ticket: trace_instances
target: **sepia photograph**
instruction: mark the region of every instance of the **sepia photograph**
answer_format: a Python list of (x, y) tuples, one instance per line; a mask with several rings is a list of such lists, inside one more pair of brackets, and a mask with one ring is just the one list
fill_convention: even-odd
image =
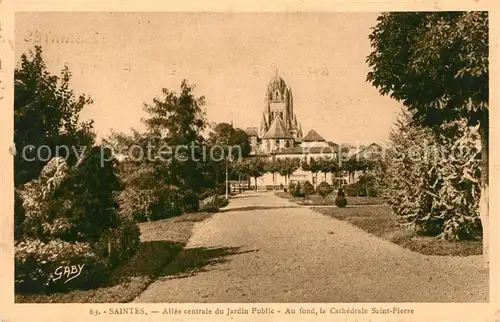
[[(14, 131), (10, 156), (13, 160), (14, 303), (256, 303), (252, 309), (218, 305), (226, 318), (246, 314), (304, 314), (312, 317), (319, 314), (299, 307), (277, 311), (264, 303), (380, 303), (367, 309), (329, 304), (327, 314), (412, 314), (405, 303), (489, 303), (490, 298), (489, 155), (489, 11), (306, 12), (15, 12), (13, 113)], [(105, 314), (129, 314), (128, 309), (110, 308)]]

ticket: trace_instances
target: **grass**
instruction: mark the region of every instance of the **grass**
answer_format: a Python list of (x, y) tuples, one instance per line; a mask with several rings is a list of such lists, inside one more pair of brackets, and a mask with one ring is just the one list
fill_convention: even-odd
[(57, 293), (45, 294), (16, 294), (15, 303), (104, 303), (108, 302), (123, 303), (132, 301), (150, 284), (159, 276), (168, 264), (172, 262), (181, 251), (190, 238), (194, 224), (210, 217), (211, 213), (200, 212), (187, 214), (172, 218), (151, 222), (140, 223), (141, 237), (141, 242), (138, 252), (127, 262), (113, 271), (108, 282), (98, 288), (85, 290), (80, 289)]
[(331, 207), (317, 207), (313, 209), (318, 212), (350, 223), (369, 233), (416, 252), (427, 255), (450, 256), (461, 256), (482, 255), (482, 242), (469, 240), (465, 241), (450, 241), (438, 239), (430, 236), (423, 236), (419, 235), (412, 229), (400, 224), (396, 217), (388, 206), (384, 205), (379, 206), (343, 208)]
[[(334, 201), (337, 196), (334, 194), (329, 194), (324, 200), (320, 195), (316, 194), (311, 195), (308, 197), (294, 197), (289, 193), (284, 192), (280, 191), (281, 192), (276, 192), (276, 195), (282, 198), (288, 199), (299, 204), (310, 205), (335, 205)], [(347, 196), (348, 205), (380, 205), (384, 203), (383, 198), (375, 197), (365, 197)]]

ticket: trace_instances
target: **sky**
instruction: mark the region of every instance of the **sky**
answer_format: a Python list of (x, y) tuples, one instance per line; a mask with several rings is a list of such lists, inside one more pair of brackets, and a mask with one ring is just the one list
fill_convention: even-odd
[(15, 16), (16, 59), (39, 43), (42, 47), (44, 58), (50, 71), (57, 74), (66, 63), (73, 74), (71, 85), (76, 92), (90, 95), (95, 103), (82, 110), (81, 119), (93, 119), (97, 137), (107, 136), (111, 129), (125, 133), (131, 128), (144, 129), (140, 119), (145, 116), (142, 103), (150, 102), (161, 93), (162, 88), (179, 91), (182, 78), (196, 86), (196, 95), (206, 97), (206, 118), (211, 122), (233, 122), (236, 127), (259, 127), (264, 108), (266, 88), (270, 80), (277, 72), (292, 89), (294, 97), (294, 110), (305, 134), (312, 128), (326, 139), (337, 143), (364, 144), (385, 142), (402, 104), (382, 95), (365, 79), (369, 69), (365, 58), (371, 51), (368, 36), (376, 21), (377, 13), (117, 13), (95, 12), (76, 13), (21, 12)]

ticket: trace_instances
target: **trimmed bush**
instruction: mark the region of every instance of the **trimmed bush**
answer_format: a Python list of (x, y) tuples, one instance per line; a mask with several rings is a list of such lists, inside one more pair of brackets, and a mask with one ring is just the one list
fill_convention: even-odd
[(335, 205), (336, 203), (337, 207), (346, 207), (347, 205), (347, 199), (345, 197), (337, 196), (335, 200)]
[(312, 194), (314, 194), (314, 187), (309, 181), (305, 181), (303, 185), (302, 184), (301, 192), (307, 197)]
[[(176, 187), (170, 186), (156, 186), (150, 189), (139, 189), (135, 187), (128, 187), (119, 195), (120, 209), (120, 213), (121, 215), (139, 222), (153, 221), (178, 216), (182, 214), (182, 208), (183, 202), (181, 202), (182, 196), (180, 191)], [(191, 206), (193, 209), (195, 206)]]
[(329, 194), (333, 192), (333, 188), (326, 182), (324, 181), (320, 183), (316, 189), (316, 191), (322, 198), (326, 198)]
[(345, 198), (345, 194), (342, 188), (340, 188), (337, 194), (337, 196), (335, 200), (335, 205), (336, 203), (337, 207), (346, 207), (347, 205), (347, 199)]
[(293, 197), (304, 197), (305, 195), (304, 193), (301, 185), (299, 181), (295, 186), (293, 190), (291, 190), (291, 193)]

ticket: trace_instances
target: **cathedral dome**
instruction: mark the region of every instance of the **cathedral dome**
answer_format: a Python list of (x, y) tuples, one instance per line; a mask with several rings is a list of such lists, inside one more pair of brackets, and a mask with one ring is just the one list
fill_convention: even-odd
[(280, 76), (276, 75), (270, 81), (268, 85), (267, 92), (268, 97), (269, 97), (274, 100), (279, 99), (284, 99), (287, 86), (284, 80)]

